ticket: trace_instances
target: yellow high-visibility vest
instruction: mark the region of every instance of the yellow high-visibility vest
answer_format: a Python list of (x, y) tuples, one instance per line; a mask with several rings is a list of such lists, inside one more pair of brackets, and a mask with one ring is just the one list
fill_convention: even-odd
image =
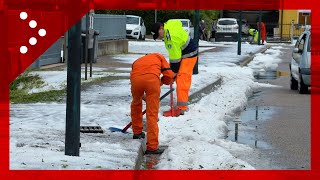
[(253, 40), (254, 42), (258, 42), (259, 32), (255, 29), (249, 29), (249, 34), (253, 36)]
[(169, 59), (171, 63), (176, 63), (181, 61), (182, 57), (182, 50), (188, 46), (190, 39), (190, 38), (187, 32), (183, 29), (182, 24), (180, 20), (168, 20), (164, 25), (164, 38), (165, 46), (168, 51), (169, 55)]

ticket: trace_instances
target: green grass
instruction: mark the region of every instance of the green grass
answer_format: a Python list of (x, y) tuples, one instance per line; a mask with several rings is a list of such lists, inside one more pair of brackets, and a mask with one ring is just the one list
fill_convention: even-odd
[(61, 102), (65, 99), (64, 98), (66, 95), (65, 89), (61, 90), (52, 90), (43, 92), (28, 94), (26, 92), (20, 91), (12, 91), (10, 94), (10, 99), (11, 103), (27, 103), (46, 102)]
[[(48, 102), (62, 102), (65, 100), (66, 96), (66, 87), (61, 90), (51, 90), (43, 92), (33, 93), (29, 94), (28, 91), (34, 88), (39, 88), (45, 85), (45, 83), (41, 78), (40, 76), (36, 75), (30, 75), (30, 71), (26, 71), (26, 72), (22, 74), (14, 81), (10, 84), (10, 102), (13, 103), (25, 103)], [(103, 77), (97, 78), (89, 82), (88, 82), (83, 79), (81, 79), (81, 90), (84, 90), (90, 87), (90, 86), (107, 82), (114, 80), (124, 79), (128, 77), (126, 77), (118, 76), (120, 77), (111, 76), (107, 76)]]
[(22, 74), (14, 81), (10, 84), (10, 99), (11, 103), (24, 103), (45, 102), (61, 102), (66, 94), (65, 89), (61, 90), (51, 90), (49, 91), (36, 93), (28, 94), (28, 91), (32, 89), (33, 88), (39, 88), (45, 85), (44, 81), (42, 80), (40, 76), (36, 75), (30, 75), (29, 71), (27, 71)]

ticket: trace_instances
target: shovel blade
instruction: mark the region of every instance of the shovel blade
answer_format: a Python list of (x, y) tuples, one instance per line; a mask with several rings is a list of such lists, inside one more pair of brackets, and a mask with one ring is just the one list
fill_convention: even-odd
[(109, 130), (112, 132), (116, 132), (129, 133), (127, 131), (123, 132), (122, 129), (114, 127), (110, 127)]
[(174, 109), (172, 110), (171, 108), (170, 110), (163, 112), (163, 116), (168, 117), (176, 117), (180, 116), (180, 110), (178, 109)]

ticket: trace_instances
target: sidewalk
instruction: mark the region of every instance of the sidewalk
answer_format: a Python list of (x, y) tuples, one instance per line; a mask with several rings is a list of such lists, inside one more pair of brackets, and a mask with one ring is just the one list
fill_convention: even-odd
[[(140, 169), (143, 156), (142, 152), (144, 141), (142, 144), (140, 140), (132, 140), (131, 129), (128, 134), (109, 132), (108, 128), (112, 126), (122, 128), (130, 122), (130, 107), (129, 105), (131, 100), (129, 76), (132, 64), (122, 60), (122, 58), (130, 58), (130, 62), (143, 54), (113, 55), (100, 57), (93, 65), (94, 72), (98, 67), (101, 72), (113, 73), (114, 80), (91, 86), (81, 92), (81, 126), (94, 126), (99, 125), (106, 131), (102, 134), (81, 134), (80, 159), (76, 159), (63, 155), (64, 148), (65, 114), (65, 104), (49, 103), (44, 104), (14, 105), (10, 109), (12, 119), (11, 126), (11, 138), (10, 145), (15, 155), (22, 153), (27, 157), (38, 159), (37, 160), (52, 163), (40, 163), (45, 165), (22, 163), (20, 162), (25, 160), (18, 156), (11, 156), (10, 165), (11, 169), (46, 169)], [(200, 53), (199, 60), (199, 74), (193, 76), (193, 83), (190, 92), (190, 103), (196, 103), (204, 96), (213, 91), (223, 83), (221, 76), (208, 73), (207, 67), (214, 61), (220, 66), (226, 58), (235, 62), (243, 62), (247, 59), (252, 57), (255, 53), (265, 50), (266, 46), (262, 46), (253, 53), (247, 53), (241, 56), (237, 56), (235, 51), (231, 52), (229, 47), (219, 46), (219, 44), (213, 49), (208, 49)], [(49, 150), (53, 157), (58, 157), (64, 160), (59, 163), (47, 157), (47, 153), (34, 154), (34, 152), (50, 148), (55, 150), (53, 152)], [(161, 103), (160, 113), (165, 110), (169, 109), (169, 98), (167, 97)], [(37, 119), (48, 120), (54, 119), (55, 121), (49, 122), (44, 126), (38, 123)], [(168, 91), (170, 87), (163, 87), (161, 95)], [(25, 148), (27, 147), (35, 148), (32, 152)], [(53, 69), (65, 69), (64, 65)], [(41, 137), (49, 132), (51, 133), (45, 138)], [(23, 138), (18, 135), (22, 133), (26, 134)], [(204, 76), (210, 76), (210, 81), (208, 81), (208, 77), (204, 78)], [(33, 129), (38, 127), (37, 131), (32, 132)], [(25, 140), (31, 135), (33, 138)], [(66, 168), (63, 164), (69, 164)], [(88, 65), (88, 76), (89, 74), (89, 63)], [(163, 117), (159, 116), (161, 122)]]

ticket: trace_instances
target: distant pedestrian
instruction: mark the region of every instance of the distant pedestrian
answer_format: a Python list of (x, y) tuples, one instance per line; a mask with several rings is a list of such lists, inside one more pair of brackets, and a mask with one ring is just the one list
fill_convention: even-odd
[(211, 33), (211, 38), (215, 38), (216, 31), (217, 25), (217, 20), (214, 20), (212, 24)]
[(258, 29), (260, 29), (261, 39), (262, 46), (264, 44), (266, 36), (266, 28), (264, 22), (261, 21), (260, 25), (259, 26), (259, 22), (258, 20), (257, 25)]
[[(142, 108), (142, 99), (144, 98), (144, 94), (146, 94), (145, 100), (146, 102), (146, 109), (147, 131), (147, 144), (146, 142), (147, 149), (145, 154), (160, 154), (164, 151), (158, 148), (158, 135), (159, 131), (158, 126), (158, 119), (160, 90), (160, 86), (164, 84), (168, 85), (173, 83), (174, 74), (171, 69), (168, 63), (163, 55), (156, 53), (151, 53), (153, 54), (148, 54), (136, 60), (132, 65), (132, 70), (130, 76), (132, 98), (131, 109), (132, 128), (134, 134), (132, 139), (138, 139), (145, 138), (145, 134), (146, 133), (142, 132), (143, 128), (142, 119), (143, 119)], [(160, 78), (161, 73), (163, 75), (161, 79)]]
[(206, 30), (206, 27), (204, 19), (203, 21), (202, 19), (199, 26), (200, 30), (200, 39), (202, 40), (206, 40), (206, 32), (205, 34)]
[(248, 33), (249, 31), (249, 33), (252, 37), (252, 42), (257, 43), (258, 41), (259, 32), (255, 29), (249, 29)]

